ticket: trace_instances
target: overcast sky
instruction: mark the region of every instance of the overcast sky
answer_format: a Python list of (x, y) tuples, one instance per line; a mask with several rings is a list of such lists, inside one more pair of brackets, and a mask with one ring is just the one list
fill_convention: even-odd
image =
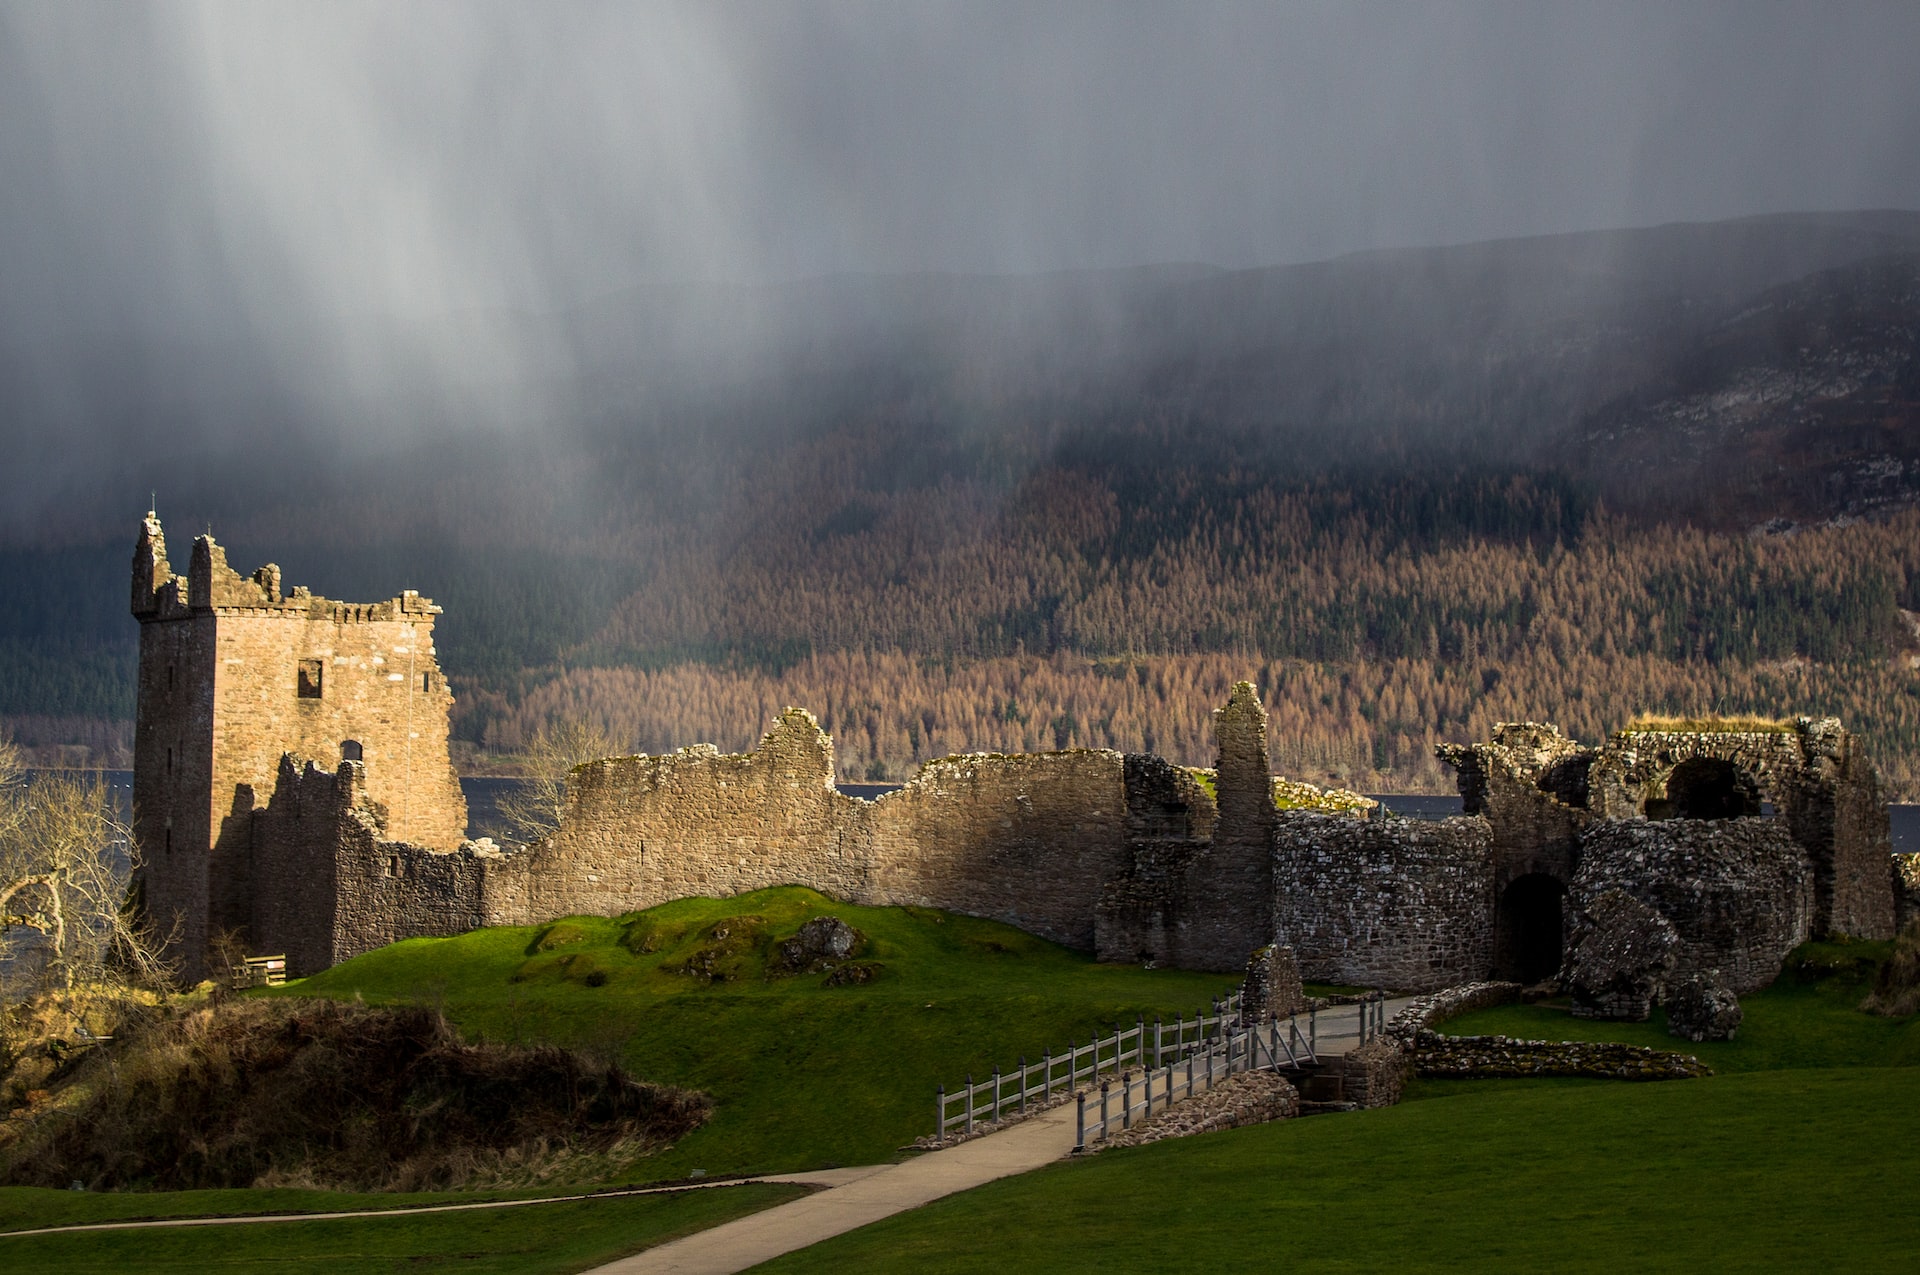
[(24, 292), (40, 320), (103, 311), (242, 321), (252, 308), (298, 304), (423, 314), (482, 305), (546, 306), (643, 279), (774, 279), (838, 271), (1026, 271), (1186, 260), (1242, 265), (1304, 260), (1352, 250), (1786, 210), (1920, 205), (1920, 6), (1909, 4), (1153, 4), (700, 4), (158, 3), (4, 0), (0, 12), (0, 266), (15, 314)]
[[(1037, 271), (1183, 260), (1234, 266), (1307, 260), (1362, 249), (1795, 210), (1920, 206), (1920, 4), (1712, 3), (1211, 4), (596, 3), (161, 3), (0, 0), (0, 379), (9, 429), (99, 372), (70, 365), (76, 334), (108, 332), (166, 341), (239, 334), (282, 371), (329, 356), (309, 323), (373, 314), (419, 319), (500, 306), (540, 311), (646, 280), (777, 280), (841, 271)], [(391, 367), (360, 352), (342, 366), (376, 398)]]

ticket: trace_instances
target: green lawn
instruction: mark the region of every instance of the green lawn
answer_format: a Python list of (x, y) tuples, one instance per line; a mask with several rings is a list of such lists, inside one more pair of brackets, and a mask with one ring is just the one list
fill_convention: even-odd
[[(717, 1103), (711, 1123), (635, 1172), (647, 1180), (671, 1179), (698, 1167), (712, 1173), (756, 1173), (886, 1161), (933, 1127), (935, 1088), (1006, 1064), (1140, 1015), (1193, 1013), (1235, 982), (1232, 976), (1105, 965), (1002, 924), (923, 909), (853, 907), (800, 888), (780, 888), (725, 900), (685, 899), (621, 919), (576, 918), (548, 927), (484, 930), (453, 938), (400, 942), (288, 987), (283, 994), (439, 1001), (462, 1029), (497, 1039), (556, 1042), (608, 1051), (643, 1078), (705, 1090)], [(836, 915), (867, 936), (859, 961), (877, 968), (866, 984), (828, 987), (822, 974), (767, 978), (765, 956), (774, 943), (821, 913)], [(717, 983), (677, 971), (704, 949), (729, 977)], [(727, 918), (758, 918), (729, 925), (730, 939), (715, 941), (711, 927)]]
[(1308, 1270), (1676, 1271), (1753, 1270), (1911, 1271), (1920, 1248), (1920, 1223), (1903, 1186), (1913, 1154), (1913, 1122), (1903, 1116), (1920, 1104), (1920, 1068), (1765, 1071), (1685, 1082), (1492, 1089), (1375, 1111), (1290, 1121), (1105, 1153), (957, 1195), (755, 1268), (770, 1275), (864, 1272), (1046, 1272)]
[[(622, 1198), (410, 1216), (111, 1231), (50, 1236), (0, 1237), (0, 1269), (64, 1272), (241, 1271), (272, 1270), (337, 1275), (454, 1270), (465, 1272), (570, 1272), (580, 1270), (805, 1194), (803, 1188), (766, 1184)], [(161, 1197), (143, 1213), (219, 1212), (245, 1198), (250, 1213), (268, 1197), (321, 1197), (299, 1206), (365, 1207), (364, 1198), (309, 1192), (183, 1192)], [(8, 1190), (0, 1200), (12, 1222), (23, 1222), (12, 1210), (44, 1203)], [(31, 1224), (46, 1225), (82, 1219), (50, 1207)], [(126, 1202), (138, 1196), (97, 1196), (94, 1201)], [(404, 1197), (381, 1197), (387, 1203), (400, 1204)]]

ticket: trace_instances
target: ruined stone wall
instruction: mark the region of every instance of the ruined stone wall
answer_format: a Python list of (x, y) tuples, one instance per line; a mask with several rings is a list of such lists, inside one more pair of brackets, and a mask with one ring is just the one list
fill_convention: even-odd
[(1572, 880), (1580, 838), (1594, 818), (1589, 808), (1589, 771), (1597, 754), (1582, 747), (1548, 723), (1498, 723), (1490, 741), (1471, 745), (1445, 745), (1436, 750), (1441, 759), (1455, 768), (1465, 815), (1484, 815), (1492, 830), (1495, 894), (1523, 875), (1543, 874), (1566, 884)]
[(1787, 952), (1811, 935), (1813, 900), (1804, 851), (1779, 820), (1758, 817), (1724, 820), (1608, 820), (1596, 825), (1583, 844), (1582, 863), (1573, 888), (1577, 909), (1610, 888), (1618, 890), (1661, 913), (1679, 936), (1673, 980), (1718, 969), (1728, 986), (1742, 995), (1772, 983)]
[[(171, 936), (170, 950), (183, 956), (192, 955), (188, 977), (197, 977), (210, 936), (208, 901), (213, 874), (210, 852), (217, 826), (205, 797), (213, 784), (213, 624), (211, 616), (184, 616), (141, 625), (136, 701), (133, 830), (144, 857), (140, 886), (145, 911), (159, 934)], [(221, 870), (230, 875), (235, 869), (228, 863)]]
[(334, 772), (284, 756), (272, 800), (252, 821), (254, 873), (257, 880), (278, 882), (278, 888), (255, 894), (249, 932), (256, 950), (286, 953), (292, 975), (301, 977), (399, 939), (458, 934), (481, 924), (486, 869), (500, 860), (497, 852), (467, 844), (452, 852), (388, 840), (389, 812), (371, 797), (363, 763), (342, 762)]
[(1488, 820), (1475, 816), (1432, 822), (1408, 819), (1364, 822), (1338, 816), (1286, 812), (1279, 816), (1274, 842), (1274, 941), (1293, 946), (1303, 978), (1420, 991), (1481, 978), (1492, 961), (1494, 846)]
[(1697, 1078), (1713, 1072), (1692, 1055), (1611, 1042), (1558, 1042), (1516, 1039), (1498, 1035), (1461, 1037), (1422, 1031), (1416, 1036), (1412, 1061), (1418, 1076), (1440, 1078), (1500, 1078), (1583, 1077), (1643, 1081)]
[(1874, 939), (1891, 938), (1897, 931), (1894, 901), (1885, 869), (1892, 852), (1890, 820), (1883, 783), (1855, 737), (1832, 724), (1830, 729), (1802, 733), (1810, 768), (1831, 787), (1833, 815), (1830, 853), (1822, 862), (1815, 846), (1816, 882), (1815, 925), (1818, 931)]
[(1095, 949), (1095, 911), (1104, 885), (1126, 866), (1126, 799), (1121, 755), (1112, 751), (1075, 750), (1014, 756), (968, 755), (928, 763), (906, 787), (857, 809), (857, 821), (870, 830), (872, 895), (877, 901), (932, 906), (997, 919), (1085, 952)]
[(1896, 908), (1896, 927), (1902, 931), (1920, 916), (1920, 854), (1910, 853), (1892, 856), (1892, 882)]
[(565, 818), (554, 836), (500, 862), (489, 874), (485, 911), (491, 923), (517, 923), (575, 913), (614, 914), (689, 895), (724, 896), (781, 884), (803, 885), (854, 903), (927, 905), (997, 919), (1084, 951), (1094, 946), (1094, 911), (1102, 884), (1124, 866), (1126, 806), (1120, 754), (1089, 750), (1019, 756), (975, 755), (931, 761), (904, 788), (867, 803), (834, 791), (831, 744), (809, 713), (788, 709), (754, 752), (732, 756), (701, 747), (663, 756), (611, 759), (576, 769)]
[(1274, 864), (1272, 847), (1277, 817), (1272, 791), (1267, 714), (1250, 682), (1236, 683), (1227, 704), (1214, 713), (1217, 745), (1216, 784), (1217, 813), (1210, 843), (1189, 868), (1186, 891), (1189, 902), (1183, 925), (1181, 965), (1237, 971), (1252, 951), (1274, 941)]
[(1095, 912), (1096, 954), (1105, 961), (1182, 966), (1196, 949), (1190, 925), (1197, 903), (1190, 888), (1193, 873), (1209, 848), (1217, 811), (1216, 803), (1187, 770), (1152, 754), (1127, 754), (1123, 761), (1128, 855), (1123, 870), (1106, 883)]
[(1676, 772), (1686, 763), (1707, 760), (1728, 762), (1772, 805), (1806, 853), (1812, 872), (1812, 929), (1815, 934), (1838, 933), (1885, 939), (1893, 933), (1893, 902), (1885, 867), (1891, 848), (1884, 793), (1876, 770), (1856, 741), (1836, 720), (1802, 718), (1780, 731), (1622, 731), (1613, 736), (1593, 769), (1596, 810), (1613, 819), (1661, 813)]
[(1778, 731), (1619, 731), (1610, 738), (1592, 772), (1593, 808), (1606, 818), (1627, 819), (1660, 814), (1648, 806), (1667, 797), (1667, 783), (1682, 763), (1704, 759), (1727, 761), (1754, 780), (1762, 796), (1783, 812), (1792, 804), (1792, 784), (1806, 764), (1797, 734), (1785, 729)]

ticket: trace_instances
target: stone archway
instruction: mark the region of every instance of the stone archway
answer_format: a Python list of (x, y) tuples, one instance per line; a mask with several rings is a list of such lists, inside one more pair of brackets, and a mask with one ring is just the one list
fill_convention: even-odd
[(1558, 878), (1542, 873), (1529, 873), (1513, 880), (1500, 895), (1496, 924), (1495, 945), (1495, 976), (1529, 985), (1551, 977), (1559, 971), (1563, 958), (1566, 888)]
[(1657, 819), (1725, 819), (1761, 815), (1763, 811), (1761, 791), (1753, 777), (1732, 761), (1711, 757), (1698, 757), (1678, 764), (1667, 778), (1665, 798), (1649, 798), (1645, 804), (1646, 816)]

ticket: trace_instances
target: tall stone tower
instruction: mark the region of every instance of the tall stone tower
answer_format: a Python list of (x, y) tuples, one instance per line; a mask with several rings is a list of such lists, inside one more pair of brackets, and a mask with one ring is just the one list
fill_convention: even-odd
[(414, 591), (373, 604), (346, 604), (314, 596), (302, 587), (283, 594), (278, 566), (268, 565), (244, 578), (230, 568), (211, 534), (195, 538), (187, 576), (173, 574), (160, 522), (151, 510), (143, 522), (132, 560), (131, 610), (141, 625), (135, 738), (134, 831), (144, 859), (141, 885), (145, 908), (189, 978), (206, 974), (209, 944), (224, 933), (244, 935), (253, 924), (255, 889), (274, 885), (253, 880), (255, 809), (267, 804), (285, 754), (332, 768), (347, 760), (362, 763), (367, 794), (386, 808), (388, 838), (434, 848), (454, 848), (465, 838), (466, 810), (447, 745), (452, 696), (437, 664), (432, 627), (440, 609)]

